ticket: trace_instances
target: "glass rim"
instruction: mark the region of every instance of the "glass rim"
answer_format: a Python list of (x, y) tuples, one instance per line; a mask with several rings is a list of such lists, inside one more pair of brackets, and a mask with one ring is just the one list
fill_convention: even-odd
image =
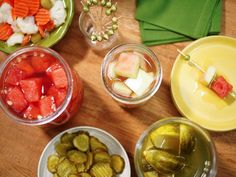
[(11, 61), (13, 61), (18, 56), (23, 54), (27, 52), (30, 52), (36, 50), (46, 52), (46, 53), (51, 55), (62, 64), (66, 74), (68, 82), (67, 92), (66, 97), (62, 104), (58, 107), (54, 113), (48, 116), (41, 119), (31, 120), (33, 119), (27, 119), (18, 116), (11, 111), (9, 109), (6, 105), (2, 98), (0, 100), (0, 105), (1, 107), (8, 116), (8, 117), (16, 122), (21, 124), (34, 126), (47, 124), (48, 123), (54, 120), (60, 116), (66, 109), (72, 97), (73, 89), (72, 73), (68, 64), (65, 60), (60, 54), (53, 50), (49, 48), (38, 46), (29, 46), (17, 50), (11, 54), (2, 61), (0, 65), (0, 72), (1, 76), (5, 69)]
[(153, 130), (162, 126), (163, 125), (170, 123), (183, 123), (195, 128), (199, 131), (201, 135), (203, 135), (205, 139), (208, 139), (208, 143), (210, 150), (210, 151), (212, 158), (212, 167), (209, 172), (207, 177), (215, 177), (217, 173), (217, 168), (218, 164), (217, 161), (217, 157), (216, 148), (213, 140), (207, 130), (196, 123), (184, 117), (166, 117), (168, 118), (161, 119), (155, 122), (146, 129), (140, 136), (135, 146), (134, 159), (135, 170), (138, 176), (139, 177), (144, 177), (139, 163), (139, 151), (141, 150), (142, 146), (143, 143), (149, 132), (153, 131)]
[[(129, 43), (125, 44), (123, 44), (116, 46), (109, 51), (104, 58), (101, 68), (101, 75), (102, 81), (106, 91), (111, 95), (114, 99), (123, 104), (138, 104), (144, 102), (145, 102), (151, 98), (158, 90), (161, 84), (162, 80), (162, 69), (161, 64), (155, 53), (152, 50), (145, 46), (141, 44)], [(105, 78), (108, 64), (113, 58), (112, 59), (112, 54), (118, 50), (124, 48), (124, 50), (128, 48), (130, 48), (129, 47), (133, 49), (139, 49), (144, 51), (144, 53), (148, 55), (155, 64), (156, 65), (157, 73), (155, 79), (156, 81), (153, 87), (147, 92), (143, 95), (135, 98), (126, 98), (119, 95), (114, 92), (108, 85)]]

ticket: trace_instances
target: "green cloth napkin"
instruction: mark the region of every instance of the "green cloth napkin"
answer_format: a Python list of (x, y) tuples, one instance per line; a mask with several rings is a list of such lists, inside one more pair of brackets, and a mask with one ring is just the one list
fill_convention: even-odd
[[(202, 0), (195, 1), (193, 0), (165, 0), (167, 1), (159, 0), (138, 0), (137, 5), (136, 19), (140, 20), (140, 24), (141, 36), (144, 44), (149, 45), (153, 45), (169, 43), (191, 40), (197, 38), (207, 35), (216, 34), (220, 32), (221, 23), (222, 1), (220, 0)], [(168, 24), (166, 22), (167, 17), (162, 16), (168, 16), (174, 20)], [(182, 6), (185, 7), (180, 9), (184, 10), (176, 14), (176, 13)], [(161, 24), (167, 24), (168, 28), (165, 26), (161, 26)], [(196, 28), (189, 28), (195, 25)], [(207, 7), (211, 7), (210, 9), (206, 10)], [(165, 11), (163, 8), (170, 9)], [(169, 6), (164, 8), (164, 5)], [(191, 21), (189, 16), (193, 19)], [(185, 4), (189, 6), (183, 6)], [(204, 16), (205, 18), (199, 17)], [(178, 1), (178, 4), (175, 3)], [(150, 11), (156, 12), (154, 13)], [(193, 22), (194, 20), (195, 24)]]

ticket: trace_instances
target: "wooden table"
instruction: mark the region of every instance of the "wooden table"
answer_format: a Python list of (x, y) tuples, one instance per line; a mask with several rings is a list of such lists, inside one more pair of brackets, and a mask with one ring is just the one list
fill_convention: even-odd
[[(161, 118), (173, 116), (180, 116), (171, 99), (170, 84), (170, 73), (177, 54), (176, 49), (178, 48), (182, 49), (192, 42), (178, 43), (153, 47), (150, 48), (156, 53), (160, 60), (164, 71), (164, 76), (162, 84), (159, 90), (152, 100), (145, 105), (138, 108), (129, 110), (120, 108), (105, 91), (100, 76), (100, 69), (103, 58), (103, 56), (98, 55), (90, 49), (81, 33), (79, 29), (78, 22), (81, 6), (76, 0), (76, 8), (73, 23), (63, 40), (53, 47), (57, 51), (73, 66), (82, 78), (84, 82), (85, 90), (85, 95), (83, 104), (77, 115), (70, 121), (64, 125), (55, 128), (47, 129), (18, 125), (12, 121), (0, 110), (0, 177), (33, 177), (37, 176), (37, 171), (38, 161), (42, 151), (47, 143), (56, 135), (62, 131), (72, 127), (85, 125), (97, 127), (109, 132), (118, 139), (125, 148), (129, 155), (132, 168), (132, 176), (136, 177), (133, 162), (133, 158), (135, 145), (139, 137), (147, 127)], [(211, 133), (216, 145), (218, 156), (218, 177), (231, 177), (236, 176), (236, 131), (222, 133)], [(123, 37), (124, 42), (133, 42), (140, 43), (140, 37), (138, 22), (134, 20), (135, 8), (135, 0), (119, 0), (119, 7), (123, 17), (120, 23), (120, 31)], [(236, 37), (236, 0), (225, 0), (223, 10), (222, 34), (229, 36)]]

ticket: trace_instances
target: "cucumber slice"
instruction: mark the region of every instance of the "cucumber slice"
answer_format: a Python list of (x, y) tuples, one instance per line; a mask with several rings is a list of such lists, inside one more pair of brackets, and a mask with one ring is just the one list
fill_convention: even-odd
[(137, 76), (139, 68), (140, 62), (140, 60), (138, 56), (132, 53), (121, 53), (118, 59), (114, 69), (115, 69), (115, 71), (116, 75), (124, 77), (133, 78), (135, 79)]
[(141, 53), (134, 51), (133, 54), (137, 55), (139, 57), (140, 61), (140, 69), (145, 70), (143, 71), (148, 72), (148, 66), (147, 62), (145, 58)]
[(115, 72), (115, 68), (116, 62), (114, 61), (115, 62), (111, 62), (108, 67), (108, 77), (111, 79), (115, 79), (117, 76)]
[(118, 94), (123, 96), (128, 97), (132, 94), (132, 90), (129, 89), (124, 83), (119, 81), (115, 81), (112, 86), (113, 91)]
[(209, 86), (214, 79), (216, 75), (216, 68), (212, 66), (209, 66), (207, 70), (203, 75), (201, 80), (202, 82), (205, 86)]
[(124, 81), (125, 84), (138, 96), (142, 96), (147, 91), (154, 80), (154, 74), (152, 73), (147, 73), (141, 69), (139, 69), (138, 75), (136, 79), (134, 79), (130, 78)]

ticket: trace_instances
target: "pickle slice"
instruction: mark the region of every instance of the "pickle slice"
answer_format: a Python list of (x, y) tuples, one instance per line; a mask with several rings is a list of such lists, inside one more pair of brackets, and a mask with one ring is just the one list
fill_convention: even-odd
[(150, 172), (145, 172), (144, 175), (144, 177), (159, 177), (158, 173), (155, 171), (148, 171)]
[(102, 162), (107, 163), (111, 163), (111, 159), (109, 154), (107, 152), (103, 151), (99, 151), (99, 152), (94, 153), (94, 161), (95, 163)]
[(169, 174), (178, 172), (178, 171), (184, 167), (184, 159), (180, 157), (164, 151), (155, 149), (151, 149), (151, 150), (144, 151), (144, 156), (148, 163), (157, 171), (163, 174)]
[(90, 174), (94, 177), (112, 177), (113, 175), (113, 171), (109, 163), (97, 163), (94, 165), (93, 166), (90, 171)]
[(71, 175), (68, 176), (70, 177), (79, 177), (77, 175), (73, 174)]
[(143, 151), (153, 148), (154, 146), (151, 139), (151, 136), (148, 136), (144, 141), (142, 148)]
[(76, 136), (76, 134), (74, 133), (67, 133), (67, 132), (63, 134), (60, 139), (61, 143), (64, 143), (73, 145), (73, 140)]
[(118, 174), (122, 173), (124, 169), (125, 165), (124, 159), (120, 156), (118, 155), (112, 155), (111, 158), (111, 166), (114, 171)]
[(76, 164), (77, 169), (78, 173), (80, 173), (85, 172), (85, 168), (86, 168), (84, 164), (83, 163), (81, 164)]
[(66, 143), (58, 143), (56, 144), (55, 145), (55, 149), (58, 154), (62, 156), (66, 155), (67, 151), (73, 148), (74, 147), (70, 144)]
[(87, 155), (84, 153), (77, 150), (71, 150), (67, 152), (67, 157), (68, 155), (69, 160), (75, 163), (83, 163), (87, 161)]
[(106, 145), (101, 142), (95, 137), (91, 136), (90, 139), (90, 144), (92, 152), (96, 151), (97, 150), (102, 150), (108, 152), (108, 149)]
[(53, 177), (59, 177), (57, 173), (55, 173), (54, 172)]
[(41, 0), (41, 6), (46, 9), (51, 9), (53, 5), (52, 4), (51, 0)]
[(68, 177), (68, 176), (73, 174), (77, 174), (77, 170), (74, 164), (67, 159), (65, 159), (60, 163), (58, 165), (57, 170), (57, 174), (61, 177)]
[(144, 157), (142, 157), (142, 162), (141, 160), (142, 166), (142, 168), (144, 172), (150, 171), (154, 171), (153, 167), (148, 163)]
[(92, 165), (93, 163), (93, 153), (89, 152), (87, 152), (87, 160), (85, 164), (85, 171), (88, 171)]
[(181, 154), (187, 154), (191, 153), (194, 149), (195, 145), (195, 140), (194, 131), (190, 126), (182, 124), (180, 124), (180, 142), (181, 150)]
[(38, 33), (37, 33), (31, 36), (31, 41), (34, 45), (35, 44), (41, 40), (42, 38), (40, 34)]
[(78, 177), (90, 177), (92, 176), (88, 173), (82, 173), (78, 174)]
[(54, 155), (50, 155), (48, 158), (47, 162), (47, 166), (48, 170), (52, 173), (55, 173), (59, 162), (59, 157), (58, 156), (53, 154)]
[(73, 139), (73, 143), (76, 148), (81, 151), (84, 152), (88, 151), (89, 147), (89, 136), (86, 134), (82, 133), (78, 135)]

